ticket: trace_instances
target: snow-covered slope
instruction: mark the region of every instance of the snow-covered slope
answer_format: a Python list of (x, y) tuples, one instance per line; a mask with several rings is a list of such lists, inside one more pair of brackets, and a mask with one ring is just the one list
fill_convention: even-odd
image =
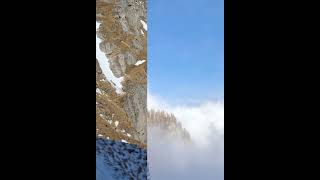
[(147, 154), (146, 150), (140, 148), (136, 145), (126, 143), (117, 141), (108, 140), (100, 138), (96, 138), (96, 180), (147, 180), (148, 176), (147, 159)]
[[(112, 84), (116, 90), (117, 93), (121, 93), (122, 91), (122, 85), (121, 83), (123, 79), (123, 77), (118, 77), (120, 78), (115, 77), (113, 73), (110, 68), (109, 60), (107, 59), (106, 54), (102, 52), (100, 48), (100, 44), (102, 41), (98, 36), (96, 33), (96, 57), (99, 63), (103, 73), (110, 83), (111, 81), (112, 83)], [(97, 32), (99, 28), (101, 23), (97, 22), (96, 23), (96, 30)]]
[(114, 174), (113, 170), (110, 166), (105, 163), (105, 158), (102, 154), (98, 154), (97, 156), (96, 154), (96, 179), (99, 180), (112, 180), (113, 178), (113, 174)]

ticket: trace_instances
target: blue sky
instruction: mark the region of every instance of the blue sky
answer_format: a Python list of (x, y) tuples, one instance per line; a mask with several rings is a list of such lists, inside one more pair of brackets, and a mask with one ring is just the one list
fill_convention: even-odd
[(224, 13), (223, 0), (150, 0), (148, 3), (148, 91), (153, 95), (161, 96), (163, 98), (172, 103), (194, 103), (217, 99), (222, 100), (224, 95)]

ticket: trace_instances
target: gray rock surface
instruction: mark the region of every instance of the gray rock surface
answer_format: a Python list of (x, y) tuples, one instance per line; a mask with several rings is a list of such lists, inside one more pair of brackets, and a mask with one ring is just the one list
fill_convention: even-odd
[(146, 64), (141, 67), (135, 66), (135, 63), (140, 60), (147, 60), (146, 46), (147, 32), (143, 27), (141, 20), (147, 23), (146, 14), (146, 0), (118, 0), (114, 1), (110, 0), (96, 0), (96, 20), (102, 24), (97, 36), (103, 41), (99, 46), (102, 52), (104, 52), (109, 60), (110, 68), (116, 78), (124, 77), (123, 86), (123, 92), (121, 104), (129, 119), (138, 133), (132, 134), (133, 138), (145, 144), (147, 141), (147, 88)]
[(132, 90), (133, 94), (126, 94), (124, 104), (124, 108), (128, 115), (130, 119), (134, 120), (134, 122), (136, 129), (138, 133), (138, 137), (137, 137), (139, 141), (146, 143), (147, 139), (147, 105), (145, 101), (147, 96), (146, 85), (141, 86), (141, 85), (134, 84), (130, 84), (129, 86), (128, 84), (128, 88)]

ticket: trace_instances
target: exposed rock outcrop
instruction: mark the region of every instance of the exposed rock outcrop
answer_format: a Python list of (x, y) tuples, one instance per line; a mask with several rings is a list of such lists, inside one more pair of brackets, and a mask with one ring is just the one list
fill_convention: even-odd
[(191, 142), (191, 138), (189, 132), (184, 128), (182, 126), (181, 122), (179, 122), (173, 114), (170, 114), (163, 111), (156, 111), (151, 109), (148, 113), (148, 118), (147, 116), (148, 122), (148, 129), (150, 130), (156, 127), (158, 131), (160, 131), (163, 137), (169, 137), (176, 138), (180, 139), (185, 142)]
[[(98, 48), (105, 54), (108, 60), (109, 67), (113, 74), (117, 78), (123, 78), (122, 85), (122, 93), (118, 93), (114, 90), (112, 82), (108, 82), (103, 76), (99, 63), (97, 63), (97, 72), (96, 77), (97, 93), (97, 113), (96, 117), (97, 125), (97, 136), (118, 140), (124, 139), (131, 143), (138, 144), (142, 146), (146, 146), (147, 136), (147, 107), (146, 103), (147, 97), (147, 46), (147, 30), (144, 24), (147, 22), (146, 17), (146, 0), (96, 0), (96, 21), (100, 23), (97, 34), (101, 41)], [(140, 60), (145, 60), (143, 64), (135, 64)], [(121, 135), (130, 134), (130, 137)]]

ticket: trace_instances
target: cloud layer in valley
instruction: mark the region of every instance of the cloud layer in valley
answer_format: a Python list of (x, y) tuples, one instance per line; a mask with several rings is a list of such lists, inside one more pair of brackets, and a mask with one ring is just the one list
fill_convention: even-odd
[(221, 101), (211, 101), (196, 105), (172, 105), (168, 103), (159, 97), (148, 94), (148, 109), (163, 110), (170, 113), (173, 113), (176, 117), (182, 124), (190, 133), (193, 140), (197, 143), (202, 146), (210, 144), (210, 140), (212, 135), (212, 131), (218, 135), (224, 135), (224, 103)]
[(148, 158), (151, 178), (155, 180), (168, 179), (179, 179), (192, 180), (196, 179), (207, 180), (211, 179), (220, 180), (224, 179), (224, 103), (215, 101), (213, 102), (207, 102), (197, 105), (171, 105), (160, 98), (152, 95), (148, 95), (148, 109), (163, 110), (167, 112), (173, 113), (182, 124), (189, 132), (193, 141), (191, 144), (186, 144), (177, 139), (165, 138), (159, 133), (159, 129), (150, 129), (148, 135)]

